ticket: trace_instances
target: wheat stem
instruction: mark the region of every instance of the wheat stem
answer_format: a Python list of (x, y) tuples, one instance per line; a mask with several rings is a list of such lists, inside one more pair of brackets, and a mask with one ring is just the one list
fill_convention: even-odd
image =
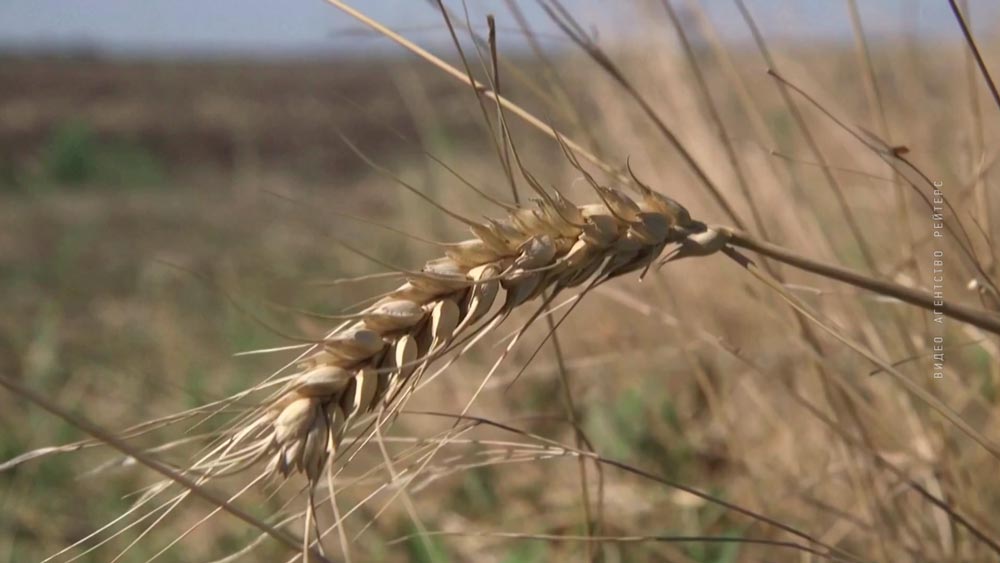
[(1000, 334), (1000, 317), (986, 311), (959, 304), (951, 303), (942, 299), (936, 299), (932, 293), (871, 277), (849, 269), (819, 261), (796, 253), (778, 245), (757, 239), (744, 232), (730, 230), (729, 245), (744, 248), (794, 267), (887, 296), (960, 321), (968, 323), (994, 334)]

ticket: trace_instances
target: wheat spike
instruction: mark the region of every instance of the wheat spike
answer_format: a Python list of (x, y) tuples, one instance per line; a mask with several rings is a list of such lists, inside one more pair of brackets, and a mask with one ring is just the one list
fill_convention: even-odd
[(406, 274), (404, 283), (360, 313), (339, 317), (346, 321), (326, 336), (320, 345), (302, 357), (286, 384), (246, 418), (241, 430), (235, 430), (226, 450), (212, 465), (230, 468), (248, 466), (260, 460), (256, 455), (248, 460), (246, 452), (265, 452), (268, 475), (282, 478), (301, 473), (314, 485), (338, 451), (345, 434), (383, 408), (393, 410), (433, 362), (469, 341), (473, 343), (504, 321), (515, 309), (548, 291), (554, 295), (589, 281), (594, 284), (634, 271), (647, 269), (670, 243), (683, 244), (713, 231), (691, 218), (684, 206), (640, 184), (637, 200), (614, 188), (601, 185), (587, 175), (601, 203), (577, 206), (558, 193), (542, 192), (532, 207), (514, 208), (506, 218), (467, 223), (474, 238), (447, 245), (444, 257), (427, 262), (420, 271)]

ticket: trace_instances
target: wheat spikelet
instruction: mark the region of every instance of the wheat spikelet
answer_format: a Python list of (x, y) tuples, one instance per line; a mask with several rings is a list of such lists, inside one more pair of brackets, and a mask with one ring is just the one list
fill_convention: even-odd
[[(623, 274), (650, 268), (668, 244), (678, 243), (678, 251), (666, 260), (714, 252), (724, 246), (727, 231), (712, 229), (692, 219), (685, 207), (636, 180), (637, 199), (620, 190), (602, 185), (584, 173), (601, 202), (577, 207), (557, 191), (550, 193), (533, 180), (529, 182), (539, 197), (532, 207), (514, 207), (505, 219), (467, 222), (475, 238), (446, 245), (445, 256), (426, 263), (420, 271), (405, 273), (405, 282), (359, 313), (342, 317), (345, 321), (298, 361), (296, 371), (280, 389), (244, 418), (245, 422), (210, 465), (239, 470), (267, 458), (266, 475), (282, 478), (301, 473), (314, 485), (340, 448), (346, 432), (379, 411), (386, 412), (397, 405), (433, 362), (461, 347), (462, 352), (505, 320), (516, 308), (545, 293), (551, 298), (562, 291), (588, 282), (594, 285)], [(573, 165), (583, 170), (567, 151)]]

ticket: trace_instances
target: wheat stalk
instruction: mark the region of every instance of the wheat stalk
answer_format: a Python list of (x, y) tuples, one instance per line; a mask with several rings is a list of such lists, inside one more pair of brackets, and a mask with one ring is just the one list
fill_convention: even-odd
[[(522, 305), (548, 291), (552, 296), (590, 281), (590, 287), (626, 273), (649, 268), (669, 243), (679, 245), (669, 260), (723, 251), (747, 264), (731, 247), (742, 247), (795, 266), (897, 298), (927, 309), (935, 309), (933, 297), (923, 292), (811, 260), (727, 227), (709, 227), (693, 219), (682, 205), (637, 181), (638, 203), (622, 191), (597, 183), (567, 151), (572, 163), (582, 171), (603, 203), (576, 207), (558, 191), (549, 193), (533, 180), (532, 186), (540, 196), (534, 208), (517, 208), (504, 219), (478, 223), (465, 219), (475, 237), (447, 245), (446, 256), (427, 262), (421, 271), (405, 273), (407, 281), (327, 335), (314, 351), (303, 357), (283, 388), (256, 410), (250, 424), (236, 433), (233, 446), (214, 463), (228, 467), (260, 459), (253, 452), (269, 457), (266, 473), (285, 477), (299, 472), (315, 483), (330, 457), (335, 455), (347, 430), (381, 407), (394, 406), (413, 377), (419, 378), (433, 362), (462, 344), (454, 344), (464, 332), (472, 333), (465, 340), (478, 341)], [(950, 316), (993, 332), (1000, 330), (995, 316), (970, 307), (950, 304), (939, 306)], [(497, 311), (489, 313), (502, 288), (506, 296)]]

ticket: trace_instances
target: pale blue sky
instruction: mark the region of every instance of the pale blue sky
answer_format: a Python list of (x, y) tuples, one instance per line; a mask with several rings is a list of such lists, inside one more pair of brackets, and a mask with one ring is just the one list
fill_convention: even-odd
[[(129, 55), (286, 55), (320, 51), (365, 53), (375, 49), (392, 49), (386, 41), (368, 38), (353, 32), (359, 25), (321, 0), (0, 0), (0, 48), (49, 48), (60, 45), (89, 45), (107, 52)], [(747, 0), (769, 35), (788, 35), (801, 38), (828, 37), (851, 37), (844, 0)], [(921, 33), (933, 38), (957, 37), (957, 29), (945, 0), (859, 0), (868, 32), (873, 35), (896, 33), (906, 25), (916, 25)], [(445, 39), (439, 16), (426, 0), (355, 0), (368, 14), (425, 42)], [(617, 8), (623, 3), (597, 0), (563, 0), (564, 4), (579, 13), (581, 20), (604, 29), (614, 29), (627, 19)], [(730, 0), (702, 0), (713, 19), (727, 35), (739, 37), (745, 34)], [(1000, 3), (995, 0), (971, 0), (976, 31), (999, 29)], [(477, 22), (482, 22), (486, 12), (496, 13), (501, 25), (514, 26), (502, 0), (467, 0)], [(519, 4), (542, 33), (558, 34), (534, 1), (519, 0)], [(519, 41), (508, 33), (508, 46)], [(686, 0), (674, 0), (674, 6), (683, 6)], [(462, 5), (451, 0), (450, 5), (459, 10)]]

